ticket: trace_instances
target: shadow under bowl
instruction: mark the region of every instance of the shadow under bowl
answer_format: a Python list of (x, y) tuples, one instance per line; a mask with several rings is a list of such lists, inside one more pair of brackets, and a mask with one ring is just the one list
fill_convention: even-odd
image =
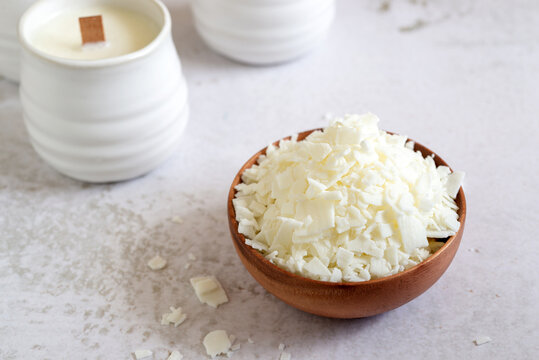
[[(439, 279), (449, 266), (453, 259), (459, 246), (463, 234), (466, 214), (466, 202), (464, 193), (461, 187), (455, 200), (458, 207), (460, 227), (457, 234), (446, 239), (444, 245), (431, 256), (419, 264), (400, 273), (379, 279), (361, 282), (339, 283), (312, 280), (282, 269), (268, 261), (260, 252), (246, 244), (244, 235), (239, 233), (235, 210), (232, 201), (236, 194), (235, 188), (241, 181), (241, 177), (244, 171), (254, 165), (259, 157), (265, 154), (266, 147), (251, 157), (241, 168), (232, 182), (228, 197), (228, 217), (230, 230), (236, 251), (246, 269), (266, 290), (284, 302), (300, 310), (317, 315), (334, 318), (358, 318), (371, 316), (386, 312), (403, 305), (417, 297), (427, 290)], [(422, 152), (423, 158), (433, 154), (436, 166), (448, 166), (445, 161), (428, 148), (416, 142), (413, 150)], [(298, 142), (304, 139), (310, 134), (321, 128), (298, 133)], [(273, 144), (278, 146), (279, 140)]]

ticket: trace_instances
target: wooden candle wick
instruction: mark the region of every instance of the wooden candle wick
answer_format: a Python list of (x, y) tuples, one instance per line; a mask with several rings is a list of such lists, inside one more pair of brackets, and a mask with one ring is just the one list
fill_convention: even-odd
[(82, 36), (82, 44), (84, 45), (90, 43), (101, 43), (106, 41), (104, 31), (102, 17), (100, 14), (99, 16), (81, 17), (79, 19), (80, 28)]

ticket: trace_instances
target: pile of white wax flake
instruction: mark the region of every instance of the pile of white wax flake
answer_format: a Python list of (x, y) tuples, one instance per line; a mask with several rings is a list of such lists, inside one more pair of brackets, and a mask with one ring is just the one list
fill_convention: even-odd
[(464, 174), (460, 172), (452, 172), (445, 166), (436, 167), (432, 157), (424, 158), (404, 136), (389, 134), (378, 129), (378, 118), (372, 114), (347, 116), (333, 120), (327, 129), (314, 132), (301, 142), (296, 138), (280, 142), (278, 147), (270, 145), (265, 156), (259, 158), (258, 163), (244, 172), (241, 183), (236, 187), (237, 192), (234, 204), (240, 232), (245, 235), (247, 244), (260, 251), (274, 264), (289, 271), (312, 279), (336, 282), (364, 281), (394, 274), (416, 265), (427, 258), (441, 243), (429, 239), (452, 237), (458, 230), (460, 225), (454, 200), (460, 187)]

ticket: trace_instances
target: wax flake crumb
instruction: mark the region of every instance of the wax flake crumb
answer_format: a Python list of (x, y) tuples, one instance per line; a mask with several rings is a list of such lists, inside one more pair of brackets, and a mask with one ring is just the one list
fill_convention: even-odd
[(253, 344), (254, 344), (254, 341), (250, 338), (247, 339), (248, 343)]
[(196, 256), (195, 257), (192, 253), (188, 253), (188, 259), (192, 261), (195, 261), (197, 259)]
[(280, 360), (291, 360), (291, 354), (287, 352), (283, 351), (280, 355)]
[(167, 261), (158, 255), (156, 255), (147, 263), (148, 267), (152, 270), (161, 270), (166, 267), (167, 263)]
[(173, 216), (171, 220), (173, 222), (179, 224), (183, 224), (184, 222), (184, 221), (181, 217), (177, 216)]
[(174, 327), (177, 327), (185, 321), (187, 316), (186, 314), (182, 312), (182, 308), (180, 307), (176, 308), (172, 307), (170, 307), (170, 313), (166, 313), (162, 315), (161, 324), (164, 325), (174, 324)]
[(167, 359), (168, 360), (181, 360), (183, 359), (183, 355), (178, 351), (172, 351), (170, 355)]
[(139, 350), (134, 351), (135, 358), (138, 360), (144, 359), (149, 357), (153, 355), (153, 352), (150, 350), (143, 349), (139, 349)]
[(186, 263), (188, 264), (185, 264), (184, 268), (187, 269), (189, 269), (191, 267), (191, 263)]
[(285, 345), (282, 343), (280, 343), (278, 347), (279, 350), (282, 351), (285, 349)]
[(220, 305), (224, 303), (228, 302), (228, 298), (223, 288), (217, 279), (213, 276), (198, 276), (190, 279), (191, 284), (194, 289), (196, 294), (198, 298), (201, 303), (205, 303), (212, 307), (216, 308)]
[(240, 343), (236, 343), (238, 344), (235, 344), (231, 346), (231, 350), (236, 351), (240, 349), (241, 348), (241, 344)]
[(203, 340), (203, 344), (206, 350), (207, 354), (213, 358), (214, 357), (221, 354), (228, 354), (231, 346), (231, 343), (226, 331), (224, 330), (214, 330), (207, 334)]
[(234, 335), (230, 335), (230, 338), (229, 336), (231, 343), (234, 343), (236, 339), (236, 336)]
[(302, 141), (297, 141), (297, 136), (268, 147), (264, 156), (242, 174), (242, 182), (236, 186), (237, 192), (233, 202), (239, 232), (245, 235), (246, 244), (258, 250), (272, 263), (291, 272), (317, 280), (336, 282), (351, 282), (366, 281), (392, 275), (417, 265), (443, 246), (443, 241), (437, 242), (431, 239), (443, 239), (455, 235), (460, 226), (455, 199), (465, 174), (458, 172), (452, 173), (448, 166), (436, 166), (433, 156), (424, 157), (405, 136), (390, 134), (377, 128), (379, 120), (373, 113), (334, 119), (324, 131), (315, 131)]
[(475, 345), (478, 346), (482, 345), (486, 343), (491, 342), (491, 338), (487, 336), (478, 336), (474, 341)]

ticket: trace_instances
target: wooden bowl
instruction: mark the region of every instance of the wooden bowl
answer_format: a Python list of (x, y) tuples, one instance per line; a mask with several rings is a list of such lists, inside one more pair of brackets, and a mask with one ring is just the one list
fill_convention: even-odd
[[(245, 170), (253, 166), (260, 155), (265, 154), (266, 148), (254, 155), (244, 164), (232, 182), (228, 198), (228, 209), (229, 227), (237, 254), (248, 271), (265, 289), (284, 302), (300, 310), (321, 316), (336, 318), (358, 318), (376, 315), (396, 308), (414, 299), (431, 287), (441, 276), (451, 263), (458, 248), (463, 234), (466, 214), (466, 204), (464, 192), (461, 187), (455, 200), (459, 208), (458, 212), (460, 227), (456, 235), (448, 238), (443, 246), (427, 259), (415, 266), (400, 273), (379, 279), (362, 282), (337, 283), (313, 280), (289, 272), (276, 266), (266, 259), (260, 252), (245, 244), (245, 237), (238, 232), (235, 210), (232, 201), (236, 193), (235, 187), (241, 182), (241, 176)], [(419, 150), (425, 157), (435, 153), (422, 145), (415, 143), (415, 150)], [(319, 129), (298, 133), (298, 141), (304, 139), (311, 133)], [(437, 155), (433, 158), (437, 166), (443, 165), (448, 166), (444, 160)]]

